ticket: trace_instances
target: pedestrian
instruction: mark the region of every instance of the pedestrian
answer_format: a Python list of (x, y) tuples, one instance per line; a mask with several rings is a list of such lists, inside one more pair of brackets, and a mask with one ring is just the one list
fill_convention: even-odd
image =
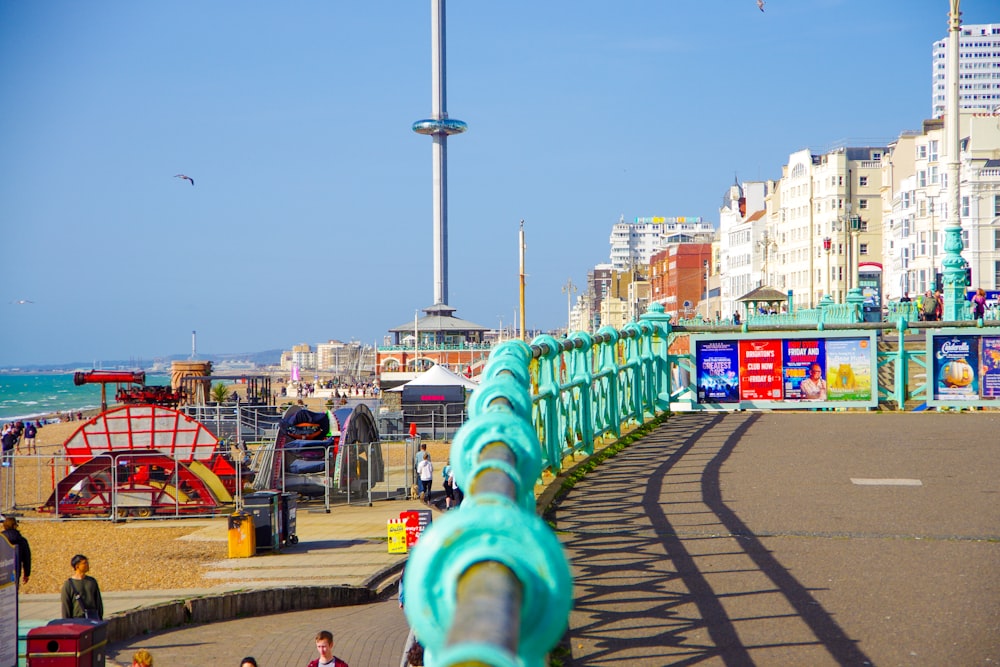
[(2, 467), (8, 467), (11, 465), (15, 443), (15, 438), (13, 425), (9, 423), (4, 425), (0, 433), (0, 447), (2, 447)]
[(147, 649), (139, 649), (133, 656), (132, 667), (153, 667), (154, 663), (152, 654)]
[(333, 636), (329, 631), (323, 630), (317, 634), (315, 640), (319, 658), (312, 661), (308, 664), (308, 667), (322, 667), (326, 666), (341, 667), (349, 667), (347, 663), (333, 655), (332, 651), (333, 645)]
[(248, 656), (243, 658), (240, 664), (240, 667), (258, 667), (257, 662), (253, 656)]
[(936, 321), (943, 321), (943, 311), (944, 299), (942, 291), (938, 289), (935, 294), (935, 297), (937, 302)]
[(973, 319), (979, 320), (984, 318), (986, 305), (986, 296), (984, 288), (978, 288), (971, 299), (972, 305), (972, 311)]
[(407, 667), (423, 667), (424, 663), (424, 648), (420, 642), (415, 639), (406, 654), (407, 663)]
[(26, 450), (28, 454), (37, 454), (36, 441), (37, 428), (36, 428), (35, 424), (29, 421), (25, 426), (24, 433), (24, 442)]
[(420, 500), (428, 504), (430, 503), (430, 496), (433, 477), (433, 466), (430, 460), (429, 454), (425, 452), (423, 456), (423, 460), (417, 465), (417, 471), (419, 490), (419, 494)]
[(15, 550), (15, 585), (20, 577), (20, 585), (27, 585), (31, 572), (31, 552), (29, 543), (18, 530), (18, 522), (15, 517), (9, 516), (3, 519), (3, 529), (2, 534)]
[(450, 458), (442, 470), (443, 481), (442, 485), (446, 496), (445, 505), (445, 511), (450, 510), (453, 506), (455, 497), (453, 483), (454, 484), (452, 467), (450, 465)]
[(71, 566), (74, 570), (73, 574), (64, 584), (61, 591), (61, 598), (63, 618), (76, 618), (103, 619), (104, 608), (99, 586), (96, 579), (88, 575), (89, 569), (89, 562), (86, 556), (78, 554), (72, 557)]

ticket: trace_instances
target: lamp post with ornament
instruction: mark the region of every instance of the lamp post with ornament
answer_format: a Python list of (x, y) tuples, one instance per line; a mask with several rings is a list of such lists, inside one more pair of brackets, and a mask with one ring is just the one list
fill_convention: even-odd
[(944, 319), (950, 321), (958, 320), (964, 309), (965, 278), (967, 263), (961, 255), (963, 248), (961, 221), (960, 190), (959, 76), (959, 46), (961, 26), (960, 0), (950, 0), (948, 47), (946, 61), (946, 108), (944, 118), (945, 141), (947, 154), (947, 220), (945, 224), (944, 257), (942, 261), (944, 289)]
[(826, 254), (826, 295), (829, 296), (831, 292), (831, 284), (832, 280), (830, 262), (830, 257), (832, 245), (832, 239), (829, 237), (824, 237), (822, 241), (824, 250)]

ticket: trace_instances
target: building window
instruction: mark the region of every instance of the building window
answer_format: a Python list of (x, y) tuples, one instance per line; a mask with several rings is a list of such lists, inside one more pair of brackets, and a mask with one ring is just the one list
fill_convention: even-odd
[(866, 176), (860, 176), (859, 181), (859, 186), (864, 187), (868, 185), (868, 177)]
[(1000, 287), (1000, 261), (994, 261), (994, 285)]
[(859, 199), (859, 209), (867, 209), (868, 207), (868, 200), (866, 199)]
[(917, 174), (918, 187), (927, 187), (927, 175), (925, 170), (919, 170)]
[(927, 145), (921, 145), (917, 147), (917, 159), (926, 159), (927, 155)]
[[(1000, 250), (1000, 229), (993, 229), (994, 237), (994, 250)], [(997, 284), (1000, 286), (1000, 283)]]
[(961, 206), (961, 216), (964, 218), (968, 218), (970, 214), (970, 204), (968, 196), (963, 196)]
[(938, 161), (938, 148), (939, 144), (938, 140), (931, 140), (929, 148), (929, 161), (934, 162)]
[(1000, 195), (993, 195), (993, 216), (995, 217), (1000, 216)]
[(868, 253), (868, 244), (866, 243), (860, 243), (859, 246), (859, 251), (860, 255), (867, 255)]

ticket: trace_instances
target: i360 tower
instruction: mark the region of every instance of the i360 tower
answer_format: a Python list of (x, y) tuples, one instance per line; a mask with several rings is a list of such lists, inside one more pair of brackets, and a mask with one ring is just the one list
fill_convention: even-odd
[(433, 141), (432, 150), (433, 185), (433, 246), (434, 306), (448, 304), (448, 251), (447, 226), (447, 136), (464, 132), (468, 128), (465, 122), (448, 118), (446, 103), (445, 1), (441, 0), (431, 0), (432, 64), (432, 117), (413, 123), (413, 130), (417, 133), (431, 136)]

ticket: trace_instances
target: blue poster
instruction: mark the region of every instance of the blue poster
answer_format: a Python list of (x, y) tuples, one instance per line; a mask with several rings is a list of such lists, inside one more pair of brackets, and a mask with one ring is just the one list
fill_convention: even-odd
[(734, 403), (739, 401), (738, 341), (703, 341), (696, 344), (697, 390), (699, 403)]
[(934, 336), (932, 345), (934, 374), (933, 378), (934, 398), (938, 400), (975, 400), (979, 398), (978, 366), (979, 336)]
[(980, 381), (981, 397), (986, 398), (1000, 398), (1000, 337), (984, 336), (982, 340)]
[(827, 400), (827, 390), (824, 339), (793, 339), (784, 341), (783, 357), (784, 387), (784, 398), (803, 400)]

